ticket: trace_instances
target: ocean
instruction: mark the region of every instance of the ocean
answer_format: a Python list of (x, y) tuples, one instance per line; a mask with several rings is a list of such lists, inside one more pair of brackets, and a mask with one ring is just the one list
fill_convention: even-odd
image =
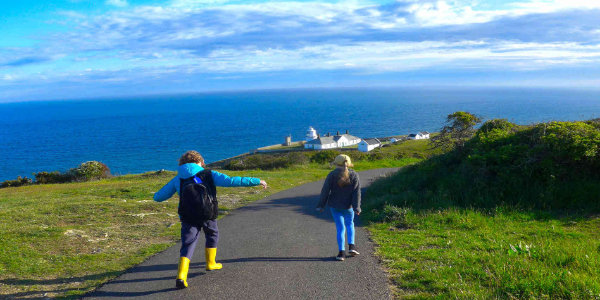
[(477, 114), (485, 119), (504, 118), (516, 123), (525, 124), (555, 120), (568, 121), (600, 118), (600, 91), (552, 89), (382, 89), (337, 89), (281, 90), (132, 97), (109, 99), (21, 102), (0, 104), (0, 182), (20, 176), (33, 177), (32, 173), (42, 171), (64, 171), (77, 166), (83, 161), (98, 160), (108, 165), (113, 174), (139, 173), (161, 169), (176, 170), (178, 157), (187, 150), (198, 149), (208, 163), (246, 152), (259, 147), (283, 142), (289, 133), (294, 141), (303, 139), (307, 129), (312, 126), (321, 134), (347, 131), (351, 134), (363, 138), (415, 133), (419, 131), (439, 132), (448, 114), (461, 110)]

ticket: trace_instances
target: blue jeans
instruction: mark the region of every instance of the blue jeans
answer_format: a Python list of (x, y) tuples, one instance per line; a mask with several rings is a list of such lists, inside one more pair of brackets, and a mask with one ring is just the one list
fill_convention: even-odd
[(336, 225), (337, 235), (337, 241), (340, 251), (345, 251), (345, 239), (346, 231), (347, 229), (348, 243), (350, 244), (354, 244), (355, 237), (354, 222), (354, 212), (352, 208), (345, 210), (339, 210), (334, 208), (330, 208), (334, 220)]

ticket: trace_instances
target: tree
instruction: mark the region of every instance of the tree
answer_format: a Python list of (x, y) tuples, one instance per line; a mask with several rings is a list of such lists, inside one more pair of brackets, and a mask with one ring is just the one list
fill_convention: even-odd
[(459, 151), (463, 148), (466, 141), (472, 137), (475, 133), (474, 127), (481, 122), (481, 118), (468, 112), (458, 111), (447, 116), (445, 126), (441, 129), (440, 134), (432, 138), (432, 143), (434, 148), (441, 148), (446, 150), (453, 149), (458, 149)]

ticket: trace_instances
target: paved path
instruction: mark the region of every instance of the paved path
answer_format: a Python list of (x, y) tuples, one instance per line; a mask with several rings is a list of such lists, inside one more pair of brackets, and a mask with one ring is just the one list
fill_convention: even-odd
[[(374, 249), (365, 229), (357, 222), (356, 243), (361, 255), (349, 258), (343, 262), (335, 261), (334, 257), (337, 253), (335, 226), (329, 213), (318, 214), (314, 210), (323, 181), (307, 184), (275, 194), (234, 211), (219, 221), (220, 237), (217, 261), (223, 263), (223, 270), (205, 272), (203, 234), (191, 262), (188, 280), (189, 288), (182, 290), (174, 289), (180, 243), (155, 256), (105, 285), (89, 295), (89, 299), (123, 298), (154, 299), (390, 299), (390, 295), (387, 278), (373, 254)], [(363, 187), (367, 187), (372, 180), (395, 169), (379, 169), (359, 173)]]

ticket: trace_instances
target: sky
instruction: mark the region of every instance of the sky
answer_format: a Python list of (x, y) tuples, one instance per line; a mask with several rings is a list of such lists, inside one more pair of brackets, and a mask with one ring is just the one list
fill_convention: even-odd
[(600, 82), (600, 0), (492, 0), (307, 1), (147, 0), (60, 0), (46, 1), (20, 0), (16, 1), (0, 1), (0, 102), (130, 96), (134, 95), (263, 89), (333, 87), (529, 87), (599, 88)]

